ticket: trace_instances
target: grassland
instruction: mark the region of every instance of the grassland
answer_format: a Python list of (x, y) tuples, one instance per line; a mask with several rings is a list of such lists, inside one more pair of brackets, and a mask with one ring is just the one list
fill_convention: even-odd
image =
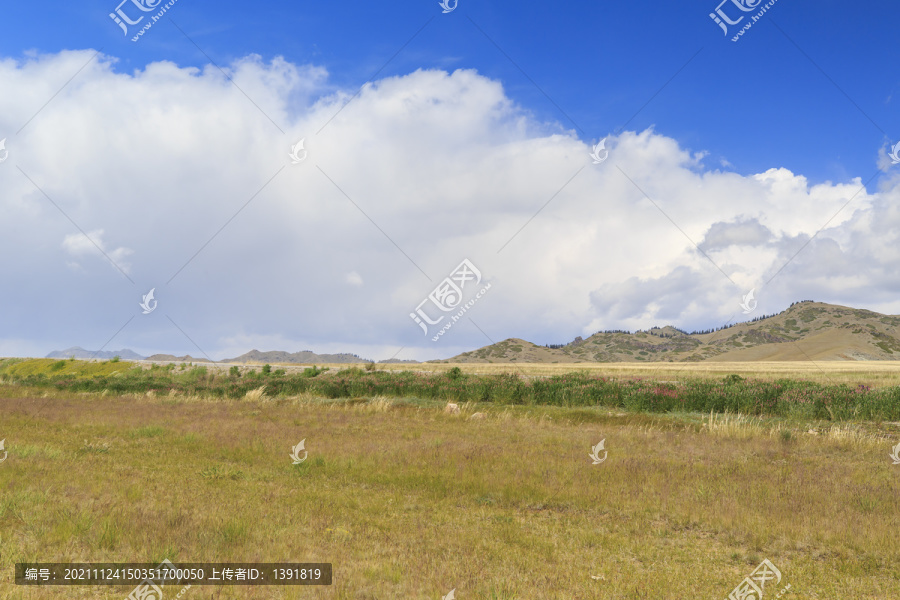
[[(683, 380), (721, 378), (734, 374), (763, 381), (774, 381), (778, 379), (787, 379), (828, 384), (847, 384), (855, 387), (861, 384), (872, 387), (900, 386), (900, 361), (781, 361), (759, 362), (722, 362), (707, 361), (700, 363), (555, 363), (497, 363), (490, 364), (478, 363), (458, 364), (444, 363), (396, 364), (378, 365), (378, 369), (397, 371), (407, 370), (445, 372), (455, 366), (470, 374), (490, 374), (513, 373), (528, 377), (549, 376), (575, 372), (589, 373), (614, 379), (637, 378), (647, 378), (659, 380)], [(349, 365), (326, 365), (332, 368), (347, 368)]]
[[(22, 588), (11, 584), (12, 564), (22, 561), (113, 561), (117, 562), (286, 561), (333, 562), (336, 582), (330, 588), (192, 587), (181, 599), (230, 598), (439, 599), (455, 587), (457, 599), (552, 599), (723, 598), (766, 557), (780, 569), (790, 598), (896, 598), (900, 589), (900, 469), (887, 455), (900, 438), (899, 424), (882, 421), (811, 419), (798, 414), (749, 416), (672, 410), (664, 413), (614, 406), (559, 406), (495, 401), (462, 403), (460, 415), (444, 414), (445, 398), (373, 395), (331, 399), (311, 392), (272, 395), (266, 383), (237, 398), (186, 391), (119, 393), (110, 390), (74, 391), (69, 387), (8, 381), (0, 386), (0, 434), (10, 455), (0, 466), (0, 599), (124, 598), (131, 588)], [(134, 364), (74, 362), (53, 372), (72, 380), (124, 379)], [(287, 454), (305, 438), (308, 459), (295, 467)], [(608, 459), (595, 466), (587, 454), (604, 438)], [(32, 377), (54, 367), (50, 364), (18, 363)]]
[(121, 394), (138, 393), (198, 395), (239, 399), (252, 392), (278, 397), (311, 394), (333, 399), (381, 396), (514, 405), (595, 406), (657, 413), (676, 412), (728, 412), (807, 419), (900, 421), (900, 386), (872, 388), (868, 385), (797, 380), (748, 378), (733, 373), (721, 379), (697, 376), (680, 380), (663, 380), (658, 377), (611, 377), (588, 371), (542, 376), (523, 376), (516, 372), (474, 375), (452, 367), (443, 373), (346, 369), (329, 373), (315, 367), (292, 373), (266, 365), (259, 369), (218, 371), (203, 367), (152, 366), (148, 369), (129, 363), (41, 359), (24, 361), (0, 360), (0, 381), (60, 390)]

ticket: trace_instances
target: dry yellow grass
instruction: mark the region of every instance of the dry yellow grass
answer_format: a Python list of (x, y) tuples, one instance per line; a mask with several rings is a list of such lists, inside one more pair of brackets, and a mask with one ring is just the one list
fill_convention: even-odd
[(649, 377), (662, 380), (671, 380), (697, 378), (720, 378), (733, 374), (765, 380), (774, 380), (782, 378), (809, 380), (825, 383), (846, 383), (854, 385), (859, 383), (879, 387), (890, 385), (900, 385), (900, 361), (790, 361), (786, 362), (713, 362), (691, 363), (609, 363), (533, 364), (500, 363), (488, 364), (468, 364), (426, 363), (407, 365), (388, 364), (378, 365), (378, 369), (444, 372), (458, 366), (463, 372), (483, 374), (516, 373), (526, 376), (551, 376), (577, 371), (584, 371), (614, 378)]
[[(381, 398), (326, 402), (311, 396), (214, 401), (199, 398), (57, 394), (32, 400), (19, 389), (0, 389), (0, 414), (9, 457), (0, 467), (0, 597), (5, 599), (124, 598), (131, 588), (24, 588), (11, 585), (12, 564), (19, 561), (267, 561), (333, 562), (336, 582), (330, 588), (192, 587), (181, 600), (208, 598), (438, 599), (455, 587), (457, 599), (552, 599), (723, 598), (766, 557), (779, 567), (796, 598), (896, 599), (900, 585), (899, 507), (900, 469), (886, 457), (891, 445), (851, 425), (802, 424), (789, 431), (784, 423), (727, 415), (696, 418), (631, 414), (602, 410), (460, 404), (460, 415), (443, 414), (444, 403), (416, 404)], [(310, 457), (294, 467), (287, 453), (303, 438)], [(604, 438), (608, 459), (594, 466), (587, 453)], [(467, 419), (476, 411), (487, 413), (483, 420)]]
[[(706, 361), (697, 363), (639, 362), (604, 363), (446, 363), (442, 362), (414, 363), (382, 363), (375, 365), (377, 370), (392, 371), (445, 372), (456, 366), (465, 373), (482, 374), (515, 373), (528, 377), (544, 377), (579, 371), (585, 371), (599, 375), (616, 378), (646, 377), (664, 380), (723, 378), (731, 373), (766, 380), (785, 378), (807, 380), (836, 384), (845, 383), (853, 385), (862, 384), (878, 387), (900, 384), (900, 361), (823, 361)], [(364, 364), (320, 364), (314, 366), (335, 370), (364, 367)], [(273, 366), (294, 373), (313, 366), (301, 364), (278, 364)], [(230, 365), (206, 364), (207, 368), (227, 371)]]

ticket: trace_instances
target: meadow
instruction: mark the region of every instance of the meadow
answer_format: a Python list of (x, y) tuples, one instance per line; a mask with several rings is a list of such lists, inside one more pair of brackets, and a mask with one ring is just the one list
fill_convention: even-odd
[(510, 371), (482, 374), (471, 373), (453, 365), (442, 372), (380, 370), (372, 364), (368, 370), (354, 367), (326, 371), (315, 366), (289, 373), (284, 369), (266, 365), (248, 368), (233, 366), (227, 371), (206, 366), (144, 365), (114, 361), (95, 362), (45, 359), (22, 360), (10, 359), (0, 362), (0, 382), (70, 391), (121, 394), (181, 394), (240, 399), (249, 393), (283, 397), (306, 393), (333, 399), (381, 396), (509, 405), (535, 405), (568, 407), (595, 406), (656, 413), (681, 412), (727, 412), (804, 419), (900, 421), (900, 386), (875, 387), (862, 383), (855, 384), (820, 380), (751, 377), (732, 373), (722, 377), (693, 377), (666, 381), (664, 370), (654, 377), (610, 375), (584, 370), (539, 376)]
[[(766, 558), (780, 570), (783, 579), (766, 587), (766, 597), (807, 598), (900, 598), (899, 469), (887, 455), (900, 440), (898, 419), (859, 415), (893, 415), (888, 388), (860, 391), (852, 385), (790, 380), (777, 389), (774, 381), (726, 376), (669, 384), (573, 372), (556, 379), (474, 374), (317, 370), (278, 374), (278, 368), (243, 370), (238, 374), (185, 367), (141, 369), (123, 362), (17, 361), (0, 362), (0, 434), (9, 456), (0, 465), (0, 598), (125, 598), (131, 587), (24, 587), (11, 584), (15, 562), (201, 562), (205, 561), (332, 562), (335, 582), (330, 588), (194, 586), (181, 599), (228, 598), (440, 599), (455, 588), (455, 599), (551, 599), (724, 598)], [(694, 410), (660, 390), (675, 390), (691, 402), (725, 402), (724, 406)], [(832, 402), (811, 408), (798, 400), (799, 393), (821, 393)], [(296, 466), (288, 454), (303, 439), (309, 457)], [(461, 401), (458, 415), (443, 411), (448, 399)], [(775, 393), (775, 403), (753, 401), (755, 393)], [(602, 439), (599, 464), (588, 455)], [(165, 598), (174, 598), (181, 588), (169, 586)]]

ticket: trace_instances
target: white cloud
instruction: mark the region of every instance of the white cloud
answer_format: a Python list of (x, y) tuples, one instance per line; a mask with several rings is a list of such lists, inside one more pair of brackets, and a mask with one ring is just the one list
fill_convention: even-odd
[[(131, 264), (126, 261), (126, 257), (133, 254), (133, 250), (123, 247), (119, 247), (113, 250), (108, 250), (102, 239), (104, 231), (100, 229), (86, 233), (67, 234), (63, 239), (62, 246), (65, 251), (75, 257), (82, 257), (88, 255), (94, 255), (110, 263), (112, 267), (117, 267), (126, 273), (130, 272)], [(70, 266), (82, 270), (81, 265), (76, 262), (66, 262)]]
[[(11, 158), (0, 166), (0, 250), (6, 257), (27, 253), (29, 261), (4, 261), (0, 275), (14, 293), (0, 300), (0, 314), (17, 315), (6, 324), (8, 339), (32, 340), (29, 348), (79, 345), (96, 349), (107, 342), (141, 351), (199, 355), (194, 342), (217, 359), (257, 349), (345, 351), (376, 358), (438, 358), (513, 336), (540, 343), (563, 342), (598, 329), (646, 327), (663, 321), (691, 328), (718, 326), (736, 312), (742, 294), (756, 286), (760, 312), (772, 312), (805, 297), (898, 312), (898, 180), (886, 178), (877, 194), (863, 191), (861, 180), (815, 183), (776, 165), (763, 173), (743, 175), (706, 166), (704, 149), (689, 149), (652, 129), (608, 138), (609, 160), (593, 166), (588, 143), (558, 125), (539, 122), (507, 97), (501, 84), (470, 70), (417, 72), (372, 82), (354, 99), (355, 90), (334, 90), (324, 68), (246, 57), (228, 70), (253, 103), (214, 68), (192, 69), (160, 61), (132, 74), (115, 73), (109, 60), (93, 61), (8, 144)], [(0, 88), (15, 91), (0, 98), (0, 133), (17, 130), (94, 52), (82, 51), (0, 62)], [(408, 314), (464, 257), (475, 263), (493, 287), (438, 344), (423, 334)], [(135, 280), (94, 266), (103, 255), (62, 215), (63, 211)], [(137, 303), (154, 286), (161, 305), (150, 315), (141, 315)], [(291, 165), (289, 148), (303, 137), (308, 157)]]

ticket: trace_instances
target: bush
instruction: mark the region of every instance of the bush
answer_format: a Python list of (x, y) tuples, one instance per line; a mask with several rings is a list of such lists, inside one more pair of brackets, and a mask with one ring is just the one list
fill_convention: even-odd
[(271, 365), (269, 364), (264, 364), (262, 368), (262, 374), (265, 375), (269, 375), (271, 372)]
[(229, 375), (232, 377), (238, 378), (241, 376), (241, 372), (239, 367), (236, 365), (234, 365), (230, 367), (229, 371)]
[(310, 368), (306, 368), (302, 373), (302, 377), (316, 377), (316, 376), (328, 369), (319, 369), (315, 364)]
[(108, 362), (116, 363), (120, 361), (120, 357), (117, 355), (108, 360), (110, 361)]
[(230, 368), (231, 378), (200, 366), (181, 373), (159, 368), (145, 369), (134, 366), (123, 373), (122, 366), (101, 362), (77, 362), (66, 368), (68, 361), (0, 359), (0, 381), (79, 392), (144, 393), (152, 390), (166, 395), (169, 391), (218, 397), (243, 398), (247, 392), (264, 385), (268, 395), (281, 396), (309, 393), (329, 398), (404, 397), (448, 401), (483, 401), (501, 404), (549, 405), (566, 407), (601, 406), (652, 412), (726, 412), (748, 415), (767, 415), (800, 419), (900, 421), (900, 386), (870, 387), (826, 384), (786, 379), (766, 381), (734, 375), (715, 380), (692, 380), (675, 383), (658, 382), (650, 378), (610, 380), (583, 372), (533, 378), (519, 377), (513, 374), (489, 375), (466, 374), (457, 366), (444, 373), (421, 373), (348, 368), (325, 374), (327, 370), (314, 365), (298, 373), (285, 374), (283, 369), (274, 370), (274, 376), (264, 378), (258, 369)]
[(376, 365), (374, 361), (366, 364), (365, 370), (369, 372), (375, 370)]

